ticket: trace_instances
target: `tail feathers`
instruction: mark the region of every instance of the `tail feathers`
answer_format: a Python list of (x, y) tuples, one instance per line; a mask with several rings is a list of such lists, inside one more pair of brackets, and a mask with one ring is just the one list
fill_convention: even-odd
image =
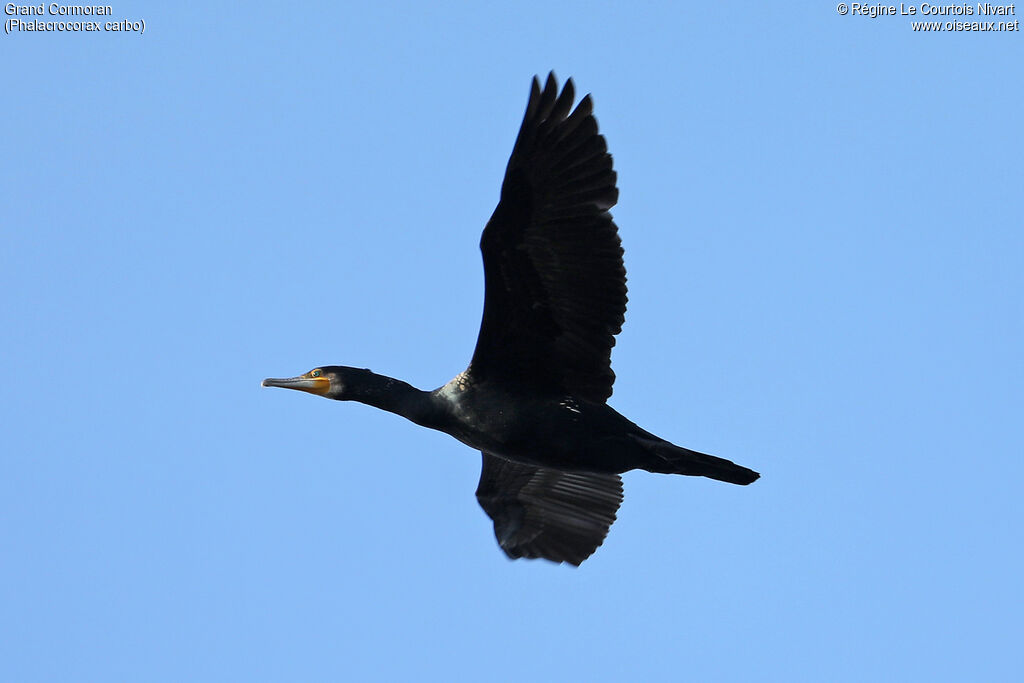
[(656, 462), (650, 470), (655, 472), (707, 477), (716, 480), (739, 485), (747, 485), (755, 481), (760, 477), (759, 473), (725, 459), (676, 446), (666, 441), (656, 441), (645, 439), (640, 439), (652, 454), (656, 456)]

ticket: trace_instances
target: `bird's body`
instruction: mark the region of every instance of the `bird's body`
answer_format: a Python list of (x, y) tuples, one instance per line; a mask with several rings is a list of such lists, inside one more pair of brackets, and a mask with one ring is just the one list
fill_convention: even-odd
[(442, 429), (472, 448), (522, 463), (568, 470), (620, 473), (636, 468), (644, 460), (631, 443), (629, 435), (637, 427), (606, 404), (594, 404), (566, 394), (538, 395), (527, 387), (478, 385), (460, 375), (435, 393), (449, 408), (450, 421)]
[(760, 475), (730, 461), (681, 448), (638, 427), (607, 404), (615, 377), (610, 368), (610, 351), (624, 319), (626, 291), (621, 245), (608, 209), (616, 203), (615, 173), (603, 137), (598, 134), (589, 95), (574, 109), (571, 79), (560, 94), (551, 74), (542, 92), (536, 80), (502, 187), (501, 199), (481, 238), (485, 270), (486, 296), (480, 334), (469, 368), (435, 391), (422, 391), (396, 379), (345, 366), (325, 366), (288, 380), (264, 380), (264, 385), (297, 389), (341, 400), (356, 400), (400, 415), (420, 425), (442, 431), (484, 454), (477, 499), (493, 521), (498, 542), (510, 557), (539, 557), (578, 565), (602, 543), (623, 496), (619, 474), (633, 469), (707, 477), (736, 484), (749, 484)]
[[(479, 385), (470, 380), (466, 372), (432, 393), (445, 408), (440, 425), (424, 425), (446, 432), (470, 447), (521, 463), (565, 470), (619, 474), (635, 469), (643, 469), (654, 472), (691, 474), (677, 471), (682, 465), (674, 464), (670, 454), (675, 446), (644, 430), (605, 403), (596, 403), (565, 394), (539, 394), (528, 387)], [(732, 482), (733, 479), (752, 481), (749, 474), (723, 472), (716, 476), (711, 467), (692, 473)], [(714, 462), (729, 463), (711, 456), (703, 456)]]

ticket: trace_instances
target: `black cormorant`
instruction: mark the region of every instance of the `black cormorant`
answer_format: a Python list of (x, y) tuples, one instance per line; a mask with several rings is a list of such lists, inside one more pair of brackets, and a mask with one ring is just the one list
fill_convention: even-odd
[(483, 453), (482, 475), (475, 496), (493, 522), (498, 543), (510, 558), (540, 558), (579, 565), (602, 544), (622, 499), (621, 473), (634, 469), (705, 477), (745, 486), (760, 475), (733, 462), (679, 447), (639, 427), (606, 404), (614, 381), (609, 355), (624, 321), (627, 296), (623, 250), (609, 210), (617, 201), (616, 175), (603, 136), (599, 134), (589, 94), (573, 110), (574, 88), (571, 78), (560, 93), (552, 73), (542, 90), (534, 77), (527, 108), (503, 181), (499, 202), (481, 237), (485, 276), (485, 303), (477, 344), (468, 368), (438, 390), (421, 391), (404, 382), (363, 369), (324, 365), (293, 379), (265, 379), (262, 385), (295, 389), (338, 400), (355, 400), (402, 416), (420, 425), (439, 430)]

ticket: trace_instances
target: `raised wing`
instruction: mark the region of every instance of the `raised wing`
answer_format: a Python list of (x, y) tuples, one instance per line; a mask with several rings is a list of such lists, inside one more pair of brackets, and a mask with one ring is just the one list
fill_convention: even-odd
[(602, 544), (623, 497), (621, 479), (618, 475), (562, 471), (520, 464), (483, 452), (483, 464), (480, 481), (476, 494), (479, 503), (492, 520), (499, 545), (510, 558), (542, 558), (557, 562), (567, 562), (578, 566)]
[(624, 319), (627, 297), (621, 243), (608, 210), (617, 202), (616, 177), (604, 138), (599, 134), (588, 94), (571, 113), (575, 90), (570, 78), (559, 96), (555, 79), (551, 73), (542, 92), (535, 77), (526, 113), (506, 171), (499, 204), (483, 232), (481, 243), (485, 272), (486, 294), (482, 324), (471, 367), (473, 378), (520, 381), (601, 403), (611, 395), (614, 375), (610, 367), (610, 352)]

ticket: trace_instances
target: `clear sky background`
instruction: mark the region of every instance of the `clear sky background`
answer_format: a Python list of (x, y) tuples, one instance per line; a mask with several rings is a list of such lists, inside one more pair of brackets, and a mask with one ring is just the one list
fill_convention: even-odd
[[(1021, 668), (1024, 284), (1023, 190), (1024, 46), (1021, 33), (914, 33), (907, 17), (840, 16), (831, 3), (570, 3), (363, 3), (120, 3), (112, 19), (145, 19), (146, 33), (0, 35), (4, 80), (0, 255), (0, 409), (0, 679), (9, 681), (682, 680), (751, 681), (1012, 680)], [(733, 459), (764, 475), (751, 487), (637, 472), (625, 475), (626, 500), (604, 546), (580, 568), (505, 559), (474, 496), (480, 456), (453, 440), (372, 408), (259, 387), (262, 377), (296, 375), (322, 363), (368, 367), (430, 389), (464, 369), (474, 346), (484, 293), (478, 236), (492, 210), (533, 76), (552, 70), (591, 94), (619, 174), (620, 203), (613, 211), (625, 244), (631, 302), (612, 362), (619, 378), (610, 404), (646, 428), (685, 446)]]

